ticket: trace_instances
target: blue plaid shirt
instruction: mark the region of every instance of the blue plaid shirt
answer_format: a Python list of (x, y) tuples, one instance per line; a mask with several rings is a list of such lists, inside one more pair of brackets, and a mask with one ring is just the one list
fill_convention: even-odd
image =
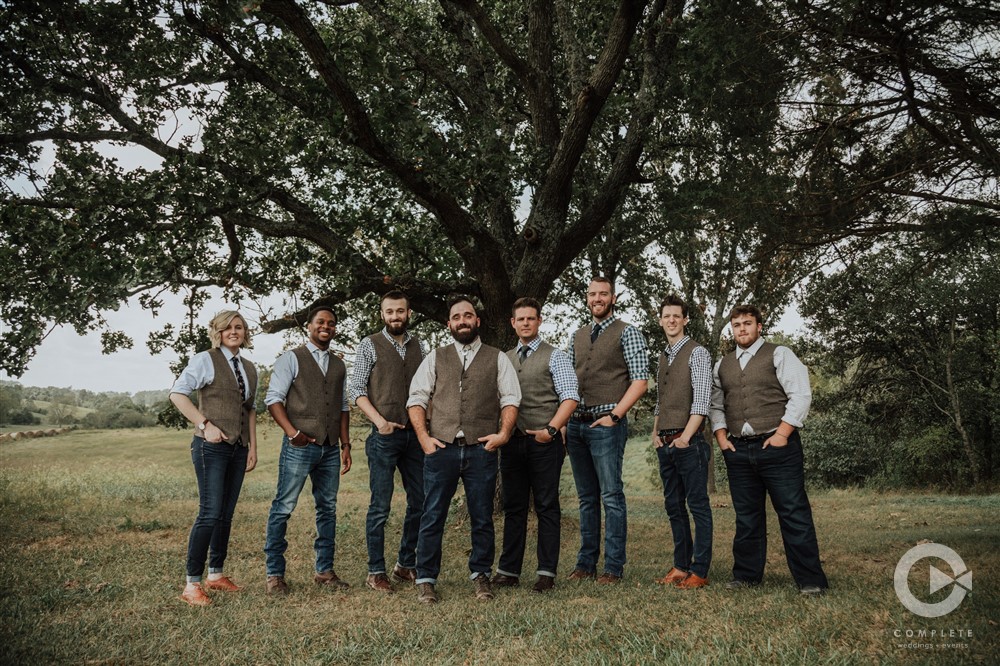
[[(626, 325), (621, 334), (620, 341), (622, 352), (629, 374), (629, 381), (634, 382), (640, 380), (648, 381), (648, 350), (646, 340), (642, 334), (635, 326)], [(576, 413), (584, 412), (601, 413), (610, 412), (617, 406), (617, 402), (599, 405), (585, 405), (581, 399)], [(597, 330), (599, 337), (617, 318), (614, 314), (602, 321), (591, 325), (591, 331)], [(575, 367), (574, 336), (570, 341), (568, 353), (571, 364)]]
[[(707, 416), (710, 403), (713, 377), (712, 372), (711, 358), (708, 352), (704, 347), (699, 346), (693, 350), (689, 359), (693, 396), (690, 413), (696, 415)], [(691, 339), (686, 334), (679, 342), (672, 346), (668, 345), (663, 352), (667, 359), (668, 366), (672, 364), (679, 350)], [(659, 399), (658, 400), (653, 414), (658, 415)], [(659, 383), (657, 384), (657, 397), (659, 398)]]
[[(570, 400), (579, 401), (578, 381), (572, 363), (566, 353), (558, 349), (553, 349), (549, 363), (549, 371), (552, 377), (554, 388), (560, 401)], [(538, 348), (542, 339), (538, 336), (527, 344), (528, 351), (526, 356), (530, 357)], [(519, 341), (515, 350), (518, 354), (524, 345)]]

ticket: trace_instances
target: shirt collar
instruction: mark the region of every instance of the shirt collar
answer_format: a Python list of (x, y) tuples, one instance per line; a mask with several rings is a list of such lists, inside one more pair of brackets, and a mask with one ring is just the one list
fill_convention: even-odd
[(613, 313), (608, 317), (600, 322), (592, 322), (592, 331), (602, 331), (608, 327), (611, 323), (617, 320), (617, 316)]
[(763, 338), (759, 337), (750, 347), (745, 349), (737, 345), (737, 358), (743, 355), (744, 352), (749, 354), (752, 358), (756, 354), (765, 342)]
[[(386, 327), (383, 327), (382, 332), (383, 336), (390, 342), (398, 346), (399, 344), (393, 336), (388, 332)], [(404, 346), (410, 341), (412, 337), (410, 332), (408, 330), (404, 332), (402, 344)]]
[(526, 346), (530, 351), (535, 352), (538, 348), (541, 342), (540, 336), (537, 336), (526, 345), (524, 345), (519, 339), (516, 349), (519, 352), (521, 348)]
[[(471, 351), (478, 351), (482, 344), (481, 338), (477, 337), (473, 342), (468, 345)], [(461, 353), (463, 352), (465, 345), (461, 343), (456, 340), (453, 344), (458, 352)]]
[(321, 349), (310, 341), (306, 341), (306, 346), (310, 353), (320, 352), (329, 351), (329, 349), (325, 350)]
[(668, 344), (665, 348), (664, 353), (668, 358), (674, 356), (690, 339), (689, 335), (684, 335), (677, 343), (672, 346)]
[(226, 346), (220, 346), (219, 348), (225, 356), (227, 362), (231, 363), (232, 358), (238, 358), (239, 356), (238, 354), (234, 355)]

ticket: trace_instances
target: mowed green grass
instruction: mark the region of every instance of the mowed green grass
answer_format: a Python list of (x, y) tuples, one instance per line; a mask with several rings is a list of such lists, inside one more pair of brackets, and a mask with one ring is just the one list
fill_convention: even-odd
[[(133, 431), (94, 431), (0, 445), (0, 663), (328, 664), (409, 663), (454, 664), (716, 664), (995, 663), (999, 660), (1000, 497), (877, 493), (869, 491), (813, 492), (812, 500), (831, 593), (821, 599), (801, 599), (790, 580), (773, 514), (767, 576), (762, 588), (735, 592), (723, 589), (732, 563), (733, 515), (727, 491), (714, 496), (716, 549), (708, 588), (685, 593), (652, 583), (671, 566), (672, 546), (659, 488), (653, 484), (646, 457), (647, 433), (638, 433), (627, 447), (625, 473), (629, 512), (628, 562), (624, 584), (613, 588), (566, 581), (578, 546), (577, 504), (568, 462), (564, 467), (561, 578), (553, 595), (530, 594), (535, 564), (531, 533), (522, 588), (498, 591), (494, 602), (476, 602), (468, 576), (468, 522), (455, 510), (448, 523), (438, 606), (421, 607), (411, 586), (385, 596), (363, 587), (366, 565), (364, 527), (368, 493), (362, 430), (355, 432), (355, 468), (343, 478), (339, 497), (336, 570), (354, 586), (344, 594), (312, 586), (313, 506), (308, 484), (289, 526), (288, 577), (293, 593), (284, 599), (264, 595), (264, 526), (276, 478), (279, 441), (275, 431), (261, 433), (260, 465), (247, 479), (236, 515), (227, 573), (246, 588), (237, 594), (214, 594), (211, 608), (191, 608), (179, 601), (188, 533), (197, 510), (196, 489), (189, 453), (188, 433), (147, 428)], [(924, 539), (954, 547), (974, 574), (974, 590), (954, 613), (931, 621), (904, 610), (892, 590), (893, 570), (901, 554)], [(387, 535), (387, 560), (394, 561), (403, 509), (402, 490), (398, 487)], [(903, 648), (904, 643), (965, 644), (966, 648)], [(936, 630), (937, 638), (906, 638), (906, 631)], [(943, 639), (941, 631), (972, 632)], [(497, 519), (498, 549), (503, 519)]]

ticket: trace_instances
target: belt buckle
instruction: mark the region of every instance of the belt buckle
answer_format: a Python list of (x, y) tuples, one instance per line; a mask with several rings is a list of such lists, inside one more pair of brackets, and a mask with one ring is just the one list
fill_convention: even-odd
[(454, 441), (455, 444), (460, 447), (465, 447), (469, 445), (467, 438), (463, 436), (464, 437), (457, 437)]

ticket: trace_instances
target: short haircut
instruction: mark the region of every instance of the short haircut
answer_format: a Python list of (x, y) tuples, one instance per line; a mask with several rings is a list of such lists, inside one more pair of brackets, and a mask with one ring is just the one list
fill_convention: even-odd
[(338, 322), (338, 318), (336, 312), (330, 306), (318, 305), (311, 308), (306, 321), (311, 324), (318, 313), (323, 312), (329, 312), (333, 317), (335, 326)]
[(605, 276), (601, 275), (595, 275), (591, 277), (590, 282), (599, 282), (608, 284), (610, 289), (609, 289), (613, 295), (615, 291), (614, 283), (611, 279)]
[(729, 319), (730, 321), (739, 316), (749, 315), (753, 317), (758, 325), (763, 323), (761, 311), (756, 306), (748, 304), (741, 304), (734, 307), (729, 314)]
[(251, 338), (250, 331), (245, 318), (237, 310), (223, 310), (216, 314), (209, 323), (208, 328), (209, 337), (213, 348), (221, 347), (222, 332), (228, 328), (231, 323), (235, 318), (239, 318), (243, 323), (245, 330), (245, 335), (241, 348), (251, 348)]
[(456, 295), (449, 299), (447, 304), (448, 312), (448, 319), (450, 319), (450, 313), (452, 308), (457, 304), (463, 302), (469, 303), (472, 307), (477, 317), (479, 317), (479, 311), (477, 305), (472, 299), (473, 298), (463, 295)]
[(663, 308), (667, 306), (677, 306), (681, 308), (683, 317), (688, 319), (688, 305), (679, 295), (672, 293), (664, 297), (660, 304), (660, 314), (662, 315)]
[(391, 290), (383, 295), (380, 300), (380, 310), (385, 300), (405, 300), (407, 309), (410, 309), (410, 301), (408, 296), (400, 290)]
[(515, 301), (512, 307), (511, 313), (513, 317), (518, 309), (523, 308), (532, 308), (535, 310), (537, 318), (541, 316), (541, 306), (538, 300), (531, 297), (521, 297)]

